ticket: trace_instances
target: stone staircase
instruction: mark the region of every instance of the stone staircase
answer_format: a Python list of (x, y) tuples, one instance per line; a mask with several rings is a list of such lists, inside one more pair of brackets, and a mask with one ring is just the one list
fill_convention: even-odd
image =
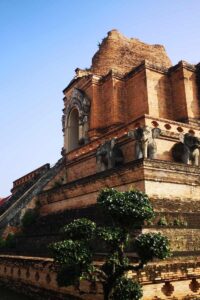
[(0, 233), (2, 232), (5, 227), (9, 224), (13, 226), (19, 225), (20, 221), (21, 210), (25, 208), (30, 201), (41, 192), (48, 182), (53, 179), (62, 168), (63, 166), (63, 159), (61, 158), (56, 164), (44, 173), (42, 174), (34, 180), (25, 185), (25, 186), (13, 195), (9, 200), (9, 204), (7, 204), (7, 206), (2, 207), (1, 211), (0, 212)]

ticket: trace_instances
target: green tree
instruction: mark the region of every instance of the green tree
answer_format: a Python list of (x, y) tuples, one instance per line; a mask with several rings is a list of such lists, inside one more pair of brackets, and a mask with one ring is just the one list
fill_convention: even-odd
[[(153, 233), (141, 234), (133, 239), (131, 236), (135, 229), (141, 228), (145, 221), (151, 220), (154, 216), (153, 208), (146, 194), (133, 190), (124, 192), (120, 192), (114, 189), (103, 189), (100, 193), (97, 199), (97, 204), (102, 208), (104, 213), (109, 217), (111, 226), (97, 226), (97, 224), (85, 218), (75, 220), (71, 223), (63, 227), (62, 231), (66, 240), (49, 245), (53, 253), (54, 260), (58, 264), (59, 268), (57, 279), (59, 286), (63, 286), (76, 285), (78, 289), (81, 280), (85, 279), (91, 282), (94, 289), (97, 281), (102, 284), (104, 293), (104, 300), (136, 300), (142, 298), (142, 288), (138, 282), (127, 278), (127, 272), (131, 270), (136, 271), (142, 268), (148, 262), (156, 258), (163, 259), (169, 256), (170, 252), (168, 239), (159, 233)], [(99, 266), (95, 265), (95, 249), (94, 244), (101, 240), (105, 247), (107, 255), (103, 263)], [(138, 263), (131, 263), (126, 253), (126, 249), (130, 242), (134, 252), (138, 254)]]

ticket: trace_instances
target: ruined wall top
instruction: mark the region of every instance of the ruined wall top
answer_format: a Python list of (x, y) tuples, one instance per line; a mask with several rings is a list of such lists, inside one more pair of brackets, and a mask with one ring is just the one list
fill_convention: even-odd
[(142, 42), (137, 39), (132, 38), (128, 38), (124, 36), (116, 30), (111, 30), (108, 34), (106, 38), (104, 38), (102, 42), (99, 46), (99, 50), (95, 54), (92, 59), (92, 65), (90, 71), (94, 74), (100, 75), (104, 75), (108, 73), (111, 69), (122, 74), (124, 74), (130, 71), (135, 67), (139, 65), (142, 61), (147, 60), (153, 64), (162, 67), (168, 68), (171, 66), (171, 62), (165, 50), (164, 46), (160, 45), (150, 45)]

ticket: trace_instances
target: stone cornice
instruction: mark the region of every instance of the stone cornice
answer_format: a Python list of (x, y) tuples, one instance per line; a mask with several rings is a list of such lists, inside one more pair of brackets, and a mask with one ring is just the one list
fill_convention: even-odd
[(182, 60), (178, 62), (179, 63), (169, 68), (169, 74), (181, 68), (183, 68), (193, 72), (196, 72), (196, 66), (185, 61)]

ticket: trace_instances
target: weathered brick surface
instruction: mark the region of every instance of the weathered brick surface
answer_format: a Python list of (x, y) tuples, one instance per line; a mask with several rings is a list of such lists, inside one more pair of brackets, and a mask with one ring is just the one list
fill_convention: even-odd
[(189, 69), (184, 68), (183, 77), (184, 75), (184, 80), (185, 94), (187, 107), (188, 115), (188, 119), (199, 119), (200, 117), (199, 103), (197, 86), (197, 82), (196, 73), (193, 71)]
[[(125, 96), (124, 101), (126, 105), (123, 110), (126, 117), (125, 122), (130, 122), (134, 119), (145, 114), (149, 114), (148, 99), (147, 91), (146, 72), (145, 68), (142, 68), (142, 69), (127, 78), (124, 88), (125, 90)], [(125, 110), (126, 107), (126, 112)]]
[(173, 111), (172, 98), (172, 94), (170, 82), (169, 77), (165, 74), (151, 70), (146, 70), (147, 75), (147, 91), (148, 99), (149, 115), (151, 115), (159, 118), (160, 117), (169, 119), (173, 119)]
[[(134, 160), (135, 156), (135, 143), (134, 139), (128, 138), (126, 133), (135, 128), (138, 122), (142, 125), (147, 125), (151, 127), (153, 126), (152, 123), (157, 120), (158, 125), (162, 132), (160, 137), (156, 139), (157, 148), (156, 159), (164, 160), (169, 161), (173, 161), (171, 149), (172, 149), (173, 145), (179, 141), (179, 133), (177, 129), (181, 127), (184, 133), (188, 132), (192, 128), (195, 132), (196, 136), (200, 136), (200, 132), (198, 127), (194, 126), (190, 126), (176, 122), (169, 121), (164, 119), (157, 119), (146, 116), (137, 119), (129, 123), (125, 126), (121, 126), (118, 130), (114, 130), (105, 134), (99, 138), (84, 146), (71, 152), (66, 155), (67, 159), (66, 169), (67, 183), (96, 173), (97, 169), (96, 164), (96, 151), (99, 145), (103, 144), (107, 140), (116, 137), (119, 145), (120, 145), (124, 155), (124, 163), (129, 162)], [(170, 125), (171, 129), (166, 129), (165, 125)]]
[[(93, 59), (93, 63), (90, 71), (78, 73), (73, 81), (64, 91), (65, 98), (64, 99), (65, 107), (67, 107), (70, 97), (74, 87), (82, 90), (91, 101), (91, 105), (89, 135), (92, 141), (96, 137), (103, 136), (106, 132), (111, 131), (114, 127), (125, 124), (142, 115), (147, 114), (155, 118), (161, 118), (193, 124), (199, 124), (200, 113), (198, 87), (198, 68), (195, 66), (182, 61), (176, 65), (172, 67), (163, 47), (157, 45), (153, 46), (139, 42), (138, 40), (125, 38), (118, 32), (112, 31), (102, 43), (99, 50), (95, 55)], [(123, 48), (130, 49), (124, 51)]]
[(158, 64), (160, 66), (171, 67), (171, 62), (167, 55), (163, 46), (161, 45), (149, 45), (142, 42), (137, 39), (131, 38), (132, 39), (127, 38), (120, 33), (116, 30), (111, 30), (113, 31), (108, 32), (108, 36), (101, 43), (99, 51), (93, 56), (92, 62), (91, 71), (96, 74), (105, 75), (111, 68), (121, 73), (125, 73), (130, 71), (134, 67), (140, 64), (143, 60), (147, 59), (154, 64)]
[[(134, 162), (130, 162), (120, 168), (109, 170), (77, 180), (62, 186), (56, 189), (47, 191), (39, 195), (39, 199), (42, 205), (41, 210), (42, 215), (66, 209), (78, 208), (94, 204), (99, 190), (105, 187), (115, 187), (121, 190), (126, 190), (132, 186), (146, 192), (153, 200), (158, 198), (163, 199), (167, 198), (173, 200), (181, 197), (181, 201), (187, 201), (193, 199), (198, 207), (200, 190), (199, 183), (199, 169), (194, 167), (183, 165), (185, 164), (172, 164), (168, 162), (156, 160), (144, 160), (146, 161), (139, 160)], [(162, 211), (162, 202), (159, 208)]]
[[(198, 229), (184, 228), (178, 227), (180, 228), (176, 228), (172, 226), (171, 228), (164, 228), (160, 227), (156, 229), (164, 235), (168, 237), (170, 241), (170, 246), (172, 251), (175, 252), (190, 252), (195, 251), (200, 249), (200, 232), (198, 227)], [(151, 228), (153, 229), (143, 229), (143, 233), (150, 232), (155, 232), (155, 228)]]

